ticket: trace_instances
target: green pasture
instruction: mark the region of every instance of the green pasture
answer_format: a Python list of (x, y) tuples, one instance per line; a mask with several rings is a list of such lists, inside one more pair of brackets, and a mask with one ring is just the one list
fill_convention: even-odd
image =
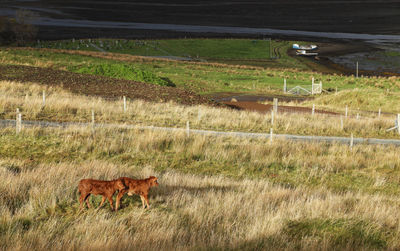
[(155, 40), (136, 40), (114, 39), (82, 39), (78, 40), (73, 39), (69, 40), (49, 41), (38, 41), (29, 45), (29, 46), (36, 48), (64, 49), (69, 50), (98, 51), (143, 56), (167, 58), (174, 58), (176, 57), (188, 60), (198, 61), (219, 62), (231, 64), (246, 65), (251, 65), (267, 67), (279, 67), (288, 66), (301, 69), (308, 69), (305, 65), (299, 64), (297, 60), (288, 56), (286, 52), (291, 46), (292, 42), (261, 39), (177, 39)]

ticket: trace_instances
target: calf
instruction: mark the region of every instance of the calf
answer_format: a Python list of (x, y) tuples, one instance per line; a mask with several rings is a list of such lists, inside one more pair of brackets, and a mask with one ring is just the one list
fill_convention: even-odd
[(154, 186), (158, 186), (157, 178), (153, 176), (150, 176), (149, 178), (138, 180), (126, 177), (122, 177), (118, 180), (121, 180), (124, 184), (126, 188), (122, 190), (120, 190), (117, 196), (116, 201), (116, 210), (118, 210), (120, 202), (120, 200), (125, 193), (128, 193), (129, 196), (136, 194), (140, 195), (140, 196), (142, 203), (143, 208), (150, 207), (149, 205), (148, 198), (149, 189)]
[(89, 209), (90, 205), (88, 199), (91, 194), (96, 195), (103, 195), (102, 200), (99, 208), (102, 206), (106, 198), (107, 198), (110, 204), (112, 210), (114, 210), (112, 197), (116, 190), (123, 191), (125, 188), (123, 181), (119, 179), (115, 180), (107, 181), (88, 179), (82, 179), (79, 183), (78, 187), (80, 194), (80, 199), (79, 197), (80, 205), (80, 210), (83, 210), (83, 203), (85, 200)]

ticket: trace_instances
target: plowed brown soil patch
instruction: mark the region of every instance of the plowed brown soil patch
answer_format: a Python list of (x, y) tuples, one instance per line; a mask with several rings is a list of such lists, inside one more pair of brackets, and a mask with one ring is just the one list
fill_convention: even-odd
[[(273, 105), (269, 104), (262, 104), (254, 102), (224, 102), (222, 103), (234, 109), (255, 111), (263, 113), (271, 112), (272, 108), (273, 110)], [(278, 106), (278, 113), (307, 113), (311, 114), (312, 110), (313, 109), (305, 107), (287, 106)], [(320, 110), (315, 109), (315, 113), (331, 115), (338, 115), (338, 113)]]
[(167, 87), (125, 80), (111, 78), (86, 74), (81, 74), (47, 68), (42, 68), (27, 66), (18, 66), (0, 65), (0, 80), (5, 80), (25, 82), (32, 82), (52, 86), (60, 86), (72, 92), (85, 95), (98, 96), (106, 98), (120, 98), (124, 96), (131, 99), (140, 99), (155, 102), (161, 102), (172, 101), (186, 105), (197, 105), (201, 104), (215, 106), (220, 105), (190, 91), (172, 87)]

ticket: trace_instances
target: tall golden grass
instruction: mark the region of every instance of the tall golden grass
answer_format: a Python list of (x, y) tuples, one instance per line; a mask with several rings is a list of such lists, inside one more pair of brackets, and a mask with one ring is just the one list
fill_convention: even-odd
[[(176, 127), (185, 127), (188, 120), (192, 128), (228, 131), (269, 132), (270, 128), (274, 128), (274, 133), (280, 133), (310, 135), (348, 136), (352, 133), (356, 137), (396, 138), (400, 137), (396, 131), (386, 132), (386, 129), (393, 127), (395, 118), (384, 116), (380, 118), (374, 117), (367, 118), (362, 115), (360, 120), (354, 117), (344, 118), (343, 129), (341, 127), (340, 116), (301, 114), (278, 114), (274, 119), (274, 125), (271, 124), (271, 113), (264, 114), (247, 111), (237, 111), (230, 109), (213, 108), (205, 106), (184, 106), (173, 103), (151, 103), (138, 100), (129, 100), (127, 106), (127, 112), (123, 112), (123, 100), (105, 100), (100, 98), (83, 96), (72, 94), (60, 88), (52, 87), (45, 87), (40, 85), (5, 81), (0, 81), (0, 118), (7, 119), (15, 119), (16, 108), (20, 109), (24, 120), (41, 120), (87, 122), (91, 120), (91, 110), (95, 112), (95, 121), (101, 123), (121, 123)], [(42, 101), (42, 91), (46, 92), (46, 102), (44, 107)]]
[[(343, 145), (310, 144), (276, 141), (271, 144), (267, 141), (197, 136), (188, 137), (184, 134), (131, 130), (68, 128), (64, 130), (54, 129), (25, 128), (19, 136), (11, 129), (0, 129), (0, 241), (0, 248), (5, 249), (21, 250), (32, 249), (132, 249), (145, 250), (240, 249), (313, 250), (400, 249), (400, 231), (398, 170), (400, 166), (397, 147), (369, 146), (358, 145), (351, 149)], [(141, 210), (139, 197), (124, 197), (122, 202), (123, 208), (117, 213), (111, 212), (108, 205), (98, 210), (92, 209), (79, 213), (77, 182), (83, 178), (112, 179), (122, 176), (142, 178), (156, 175), (161, 185), (150, 192), (150, 210)], [(97, 197), (90, 203), (98, 205), (101, 199)]]
[[(329, 111), (332, 111), (344, 114), (346, 106), (348, 107), (348, 113), (352, 116), (356, 116), (358, 112), (362, 116), (377, 117), (379, 109), (381, 109), (381, 116), (395, 116), (387, 113), (400, 113), (400, 105), (398, 101), (400, 94), (399, 92), (388, 92), (371, 88), (359, 89), (357, 88), (349, 90), (343, 90), (336, 93), (325, 94), (317, 96), (313, 99), (307, 100), (303, 102), (280, 102), (284, 105), (293, 106), (305, 106), (310, 107), (314, 104), (316, 105), (316, 109), (321, 109)], [(271, 102), (263, 102), (266, 103), (273, 103)]]

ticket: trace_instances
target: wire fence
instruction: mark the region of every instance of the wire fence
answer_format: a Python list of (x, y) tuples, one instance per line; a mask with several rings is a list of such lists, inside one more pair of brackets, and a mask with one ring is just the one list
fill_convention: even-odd
[[(282, 113), (299, 113), (304, 114), (308, 113), (311, 114), (321, 114), (329, 116), (347, 116), (357, 118), (374, 118), (382, 116), (386, 116), (387, 117), (391, 116), (395, 117), (398, 114), (389, 112), (384, 112), (380, 110), (374, 111), (356, 109), (352, 109), (348, 107), (342, 108), (344, 107), (334, 109), (323, 106), (322, 108), (315, 106), (314, 108), (301, 106), (294, 106), (278, 105), (277, 112)], [(49, 94), (32, 95), (32, 94), (9, 95), (0, 93), (0, 97), (13, 98), (30, 99), (35, 98), (39, 100), (44, 100), (52, 97), (51, 93)], [(99, 99), (109, 101), (123, 101), (124, 97), (123, 96), (117, 97), (113, 97), (93, 96), (85, 94), (79, 94), (79, 96), (87, 97), (93, 99)], [(57, 94), (57, 99), (71, 99), (77, 96), (71, 95), (61, 95)], [(126, 101), (130, 102), (136, 99), (134, 99), (126, 97)], [(272, 106), (268, 112), (274, 108)]]
[[(400, 146), (400, 140), (392, 139), (361, 138), (345, 137), (323, 136), (308, 136), (284, 134), (273, 134), (272, 129), (271, 129), (270, 133), (260, 133), (238, 132), (230, 132), (206, 130), (190, 129), (188, 121), (186, 128), (159, 127), (151, 126), (144, 126), (124, 124), (112, 124), (88, 123), (64, 122), (34, 121), (3, 120), (0, 120), (0, 127), (17, 127), (17, 134), (21, 131), (21, 126), (30, 127), (53, 127), (66, 129), (67, 128), (75, 126), (81, 127), (102, 128), (133, 129), (158, 131), (177, 132), (183, 132), (190, 136), (190, 134), (194, 134), (210, 136), (236, 137), (265, 139), (271, 141), (275, 139), (309, 142), (321, 142), (334, 143), (347, 144), (351, 147), (355, 144), (380, 145), (391, 145)], [(18, 125), (20, 127), (18, 133)]]

